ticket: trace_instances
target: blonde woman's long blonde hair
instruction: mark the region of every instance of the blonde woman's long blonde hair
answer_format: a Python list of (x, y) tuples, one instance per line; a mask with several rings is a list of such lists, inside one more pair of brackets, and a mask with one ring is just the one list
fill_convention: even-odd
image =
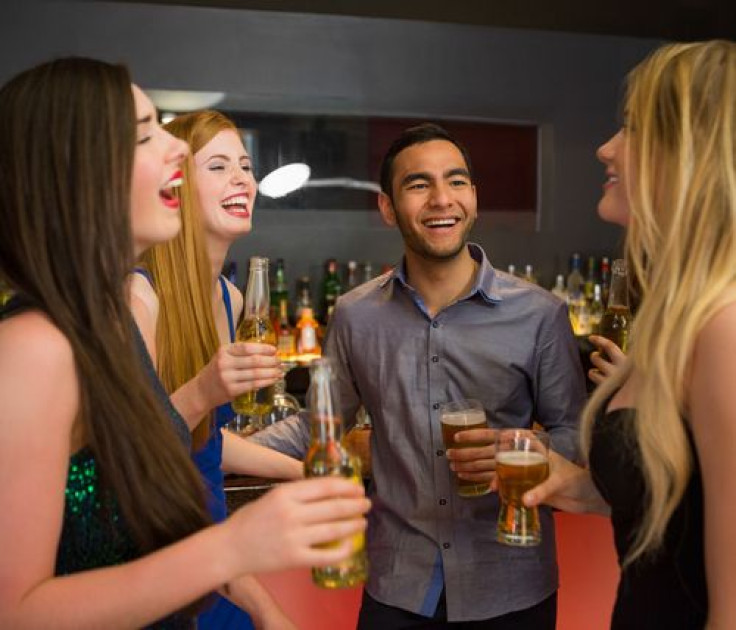
[[(143, 264), (151, 273), (160, 304), (156, 335), (158, 372), (167, 391), (172, 392), (193, 378), (210, 360), (220, 345), (212, 307), (212, 285), (211, 266), (200, 217), (200, 208), (195, 172), (194, 155), (220, 132), (226, 130), (238, 131), (233, 122), (219, 112), (201, 111), (179, 116), (165, 126), (168, 131), (189, 144), (191, 151), (182, 167), (184, 183), (180, 190), (182, 230), (174, 240), (157, 246), (148, 251), (143, 259)], [(193, 432), (193, 449), (201, 448), (208, 439), (214, 412), (205, 415)]]
[(632, 332), (630, 352), (624, 369), (597, 389), (583, 413), (582, 444), (589, 451), (592, 424), (603, 403), (635, 372), (636, 376), (635, 404), (636, 410), (635, 432), (648, 495), (642, 523), (626, 559), (625, 564), (660, 547), (668, 523), (687, 487), (693, 467), (687, 428), (688, 371), (697, 337), (710, 318), (727, 303), (726, 291), (736, 280), (736, 44), (725, 41), (665, 45), (654, 52), (630, 73), (625, 104), (630, 216), (625, 252), (644, 296)]

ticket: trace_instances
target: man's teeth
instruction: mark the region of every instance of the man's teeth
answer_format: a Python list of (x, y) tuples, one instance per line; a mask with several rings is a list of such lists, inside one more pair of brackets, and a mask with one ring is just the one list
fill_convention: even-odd
[(425, 222), (425, 226), (430, 227), (450, 227), (455, 225), (459, 220), (455, 218), (447, 218), (445, 219), (432, 219)]

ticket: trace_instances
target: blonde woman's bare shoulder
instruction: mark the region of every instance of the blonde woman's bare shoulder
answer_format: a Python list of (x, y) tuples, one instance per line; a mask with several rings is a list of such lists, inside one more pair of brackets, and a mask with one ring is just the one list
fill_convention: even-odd
[(717, 406), (723, 409), (729, 408), (736, 421), (736, 389), (733, 385), (736, 380), (736, 299), (726, 302), (704, 325), (696, 341), (689, 373), (691, 403), (697, 406), (699, 399), (701, 407), (712, 409)]

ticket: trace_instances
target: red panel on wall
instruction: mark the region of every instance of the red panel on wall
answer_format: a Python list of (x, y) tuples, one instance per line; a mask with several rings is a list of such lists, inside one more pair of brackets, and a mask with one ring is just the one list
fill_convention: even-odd
[[(474, 178), (477, 188), (479, 210), (535, 212), (537, 208), (537, 127), (530, 125), (439, 120), (434, 122), (440, 125), (467, 148), (471, 158)], [(424, 121), (418, 119), (370, 118), (368, 122), (369, 156), (371, 177), (377, 181), (382, 158), (395, 138), (405, 129)]]

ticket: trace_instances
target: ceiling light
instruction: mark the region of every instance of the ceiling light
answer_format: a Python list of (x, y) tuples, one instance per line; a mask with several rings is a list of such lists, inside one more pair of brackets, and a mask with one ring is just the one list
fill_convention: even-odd
[(259, 190), (260, 194), (273, 198), (277, 198), (282, 197), (304, 186), (310, 176), (311, 171), (309, 165), (302, 163), (291, 163), (278, 168), (267, 175), (259, 182)]

